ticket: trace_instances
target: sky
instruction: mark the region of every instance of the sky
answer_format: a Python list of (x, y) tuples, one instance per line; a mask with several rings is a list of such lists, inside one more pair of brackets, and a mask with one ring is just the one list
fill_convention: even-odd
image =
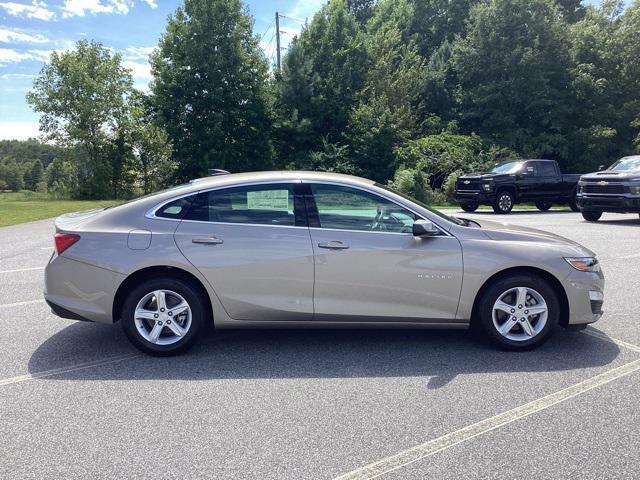
[[(0, 139), (24, 139), (38, 136), (38, 115), (32, 111), (25, 99), (34, 79), (52, 52), (73, 48), (75, 42), (82, 39), (96, 40), (122, 54), (124, 66), (131, 69), (136, 88), (146, 89), (151, 78), (148, 57), (164, 30), (167, 18), (182, 1), (175, 0), (0, 0)], [(282, 47), (286, 47), (295, 34), (299, 32), (305, 20), (313, 16), (326, 0), (244, 0), (255, 20), (254, 32), (262, 37), (261, 46), (270, 60), (275, 61), (274, 19), (276, 10), (283, 16), (280, 26)]]

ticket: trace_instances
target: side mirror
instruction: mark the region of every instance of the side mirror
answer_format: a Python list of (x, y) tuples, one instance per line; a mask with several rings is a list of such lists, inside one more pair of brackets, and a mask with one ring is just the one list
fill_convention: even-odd
[(413, 223), (413, 235), (417, 237), (422, 237), (435, 236), (439, 235), (440, 231), (438, 229), (431, 221), (419, 219)]
[(606, 166), (604, 165), (599, 165), (598, 170), (598, 171), (602, 171), (606, 169)]

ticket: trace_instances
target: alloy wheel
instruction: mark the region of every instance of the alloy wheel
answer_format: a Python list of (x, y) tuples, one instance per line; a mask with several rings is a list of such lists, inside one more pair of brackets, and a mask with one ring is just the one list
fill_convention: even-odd
[(505, 212), (510, 210), (512, 206), (512, 199), (510, 195), (505, 193), (506, 194), (502, 194), (499, 198), (499, 206), (501, 211)]
[(139, 335), (149, 342), (156, 345), (171, 345), (181, 340), (188, 332), (191, 326), (192, 320), (191, 308), (186, 300), (179, 294), (173, 291), (164, 289), (150, 292), (139, 301), (134, 311), (134, 324)]
[(541, 332), (547, 323), (548, 313), (548, 306), (540, 293), (529, 287), (520, 286), (511, 288), (500, 294), (494, 304), (492, 312), (493, 325), (500, 335), (512, 341), (522, 342), (532, 339)]

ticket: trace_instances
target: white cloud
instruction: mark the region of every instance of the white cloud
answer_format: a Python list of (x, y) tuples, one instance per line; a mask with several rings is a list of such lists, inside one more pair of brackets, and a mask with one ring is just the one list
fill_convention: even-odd
[(141, 47), (132, 46), (126, 48), (124, 54), (125, 58), (130, 59), (136, 59), (147, 60), (149, 56), (155, 48), (155, 46)]
[(25, 61), (33, 61), (44, 62), (48, 61), (52, 50), (36, 49), (31, 49), (22, 51), (13, 49), (4, 48), (0, 48), (0, 66), (4, 66), (13, 63), (17, 63)]
[(64, 4), (62, 8), (64, 18), (76, 16), (84, 16), (88, 14), (108, 13), (127, 14), (133, 5), (133, 0), (65, 0)]
[(297, 0), (296, 2), (289, 11), (286, 15), (293, 18), (301, 20), (311, 19), (316, 12), (328, 1), (324, 0)]
[(29, 34), (22, 31), (0, 28), (0, 43), (48, 43), (49, 39), (40, 34)]
[(132, 75), (135, 79), (139, 79), (150, 80), (152, 76), (150, 66), (148, 63), (141, 63), (130, 60), (125, 60), (122, 62), (122, 66), (130, 70)]
[(151, 8), (154, 9), (158, 7), (156, 0), (141, 0), (145, 3)]
[(0, 2), (0, 8), (4, 9), (11, 16), (31, 18), (46, 21), (54, 19), (55, 15), (53, 11), (49, 10), (46, 3), (40, 0), (33, 0), (31, 4), (27, 3), (9, 2)]
[(34, 78), (37, 76), (33, 74), (32, 74), (10, 73), (8, 73), (0, 75), (0, 79), (5, 80), (17, 79), (24, 78)]
[(34, 138), (39, 136), (39, 126), (37, 122), (22, 122), (0, 121), (0, 140), (13, 139), (24, 140), (30, 138)]

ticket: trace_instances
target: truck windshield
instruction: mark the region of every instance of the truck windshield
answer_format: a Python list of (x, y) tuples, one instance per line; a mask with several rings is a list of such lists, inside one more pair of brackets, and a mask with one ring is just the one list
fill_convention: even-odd
[(614, 163), (608, 170), (615, 171), (640, 171), (640, 156), (631, 156), (627, 157), (624, 157)]
[(507, 161), (509, 162), (497, 163), (491, 171), (491, 173), (511, 174), (519, 171), (523, 164), (523, 162), (519, 161)]

